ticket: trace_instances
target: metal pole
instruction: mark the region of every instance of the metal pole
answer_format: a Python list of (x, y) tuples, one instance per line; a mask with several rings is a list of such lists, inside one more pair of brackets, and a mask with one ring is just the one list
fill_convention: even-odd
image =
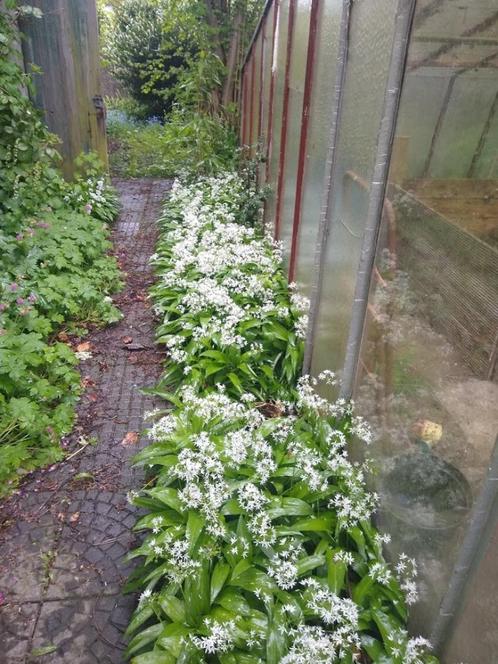
[(242, 145), (246, 145), (246, 129), (247, 121), (246, 117), (247, 97), (247, 86), (246, 82), (247, 78), (247, 70), (244, 70), (242, 74), (241, 87), (242, 108), (241, 109), (241, 141)]
[(451, 630), (462, 602), (462, 598), (467, 586), (471, 580), (473, 564), (479, 558), (478, 553), (486, 546), (484, 538), (492, 510), (498, 497), (498, 436), (491, 457), (487, 475), (482, 489), (476, 501), (458, 558), (452, 573), (447, 591), (442, 601), (431, 637), (431, 643), (436, 653), (441, 653), (451, 634)]
[(254, 120), (254, 113), (255, 73), (255, 54), (253, 53), (251, 57), (251, 67), (250, 69), (251, 75), (250, 102), (249, 101), (250, 106), (249, 113), (250, 111), (249, 120), (249, 153), (252, 157), (253, 149), (253, 142)]
[(400, 100), (402, 83), (405, 69), (416, 0), (399, 0), (395, 23), (392, 50), (385, 97), (383, 114), (378, 135), (377, 152), (371, 185), (369, 202), (354, 296), (351, 322), (340, 395), (347, 399), (351, 398), (353, 390), (359, 358), (372, 274), (375, 259), (377, 240), (382, 217), (389, 167)]
[(283, 199), (284, 179), (285, 162), (287, 145), (288, 114), (290, 94), (290, 71), (293, 46), (294, 26), (297, 0), (289, 0), (288, 36), (287, 40), (286, 59), (284, 88), (282, 118), (280, 141), (280, 149), (277, 188), (275, 218), (274, 235), (274, 239), (278, 240), (280, 236), (281, 219)]
[(332, 204), (330, 193), (335, 177), (337, 148), (339, 136), (339, 127), (341, 120), (348, 55), (350, 28), (350, 19), (352, 0), (343, 0), (335, 81), (335, 91), (328, 145), (324, 183), (322, 190), (322, 198), (313, 269), (313, 279), (310, 297), (310, 303), (309, 322), (306, 336), (303, 366), (303, 375), (310, 372), (314, 340), (318, 319), (318, 310), (322, 287), (325, 255), (330, 223)]
[(290, 282), (294, 280), (297, 255), (297, 249), (302, 210), (302, 204), (307, 142), (311, 103), (316, 45), (317, 25), (318, 20), (319, 0), (312, 0), (310, 13), (308, 46), (301, 121), (301, 129), (298, 159), (298, 167), (296, 177), (296, 186), (291, 246), (288, 277)]
[(475, 152), (467, 174), (467, 178), (474, 178), (476, 173), (478, 163), (484, 148), (486, 144), (492, 123), (498, 109), (498, 92), (495, 96), (488, 115)]

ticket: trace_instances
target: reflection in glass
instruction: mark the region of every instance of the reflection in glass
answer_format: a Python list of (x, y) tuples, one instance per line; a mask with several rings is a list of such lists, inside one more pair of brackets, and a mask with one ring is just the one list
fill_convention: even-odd
[[(498, 329), (498, 19), (494, 0), (463, 1), (455, 3), (418, 3), (401, 102), (388, 189), (369, 306), (356, 398), (360, 411), (373, 422), (378, 434), (371, 456), (378, 460), (376, 484), (382, 500), (380, 522), (393, 535), (392, 556), (404, 551), (419, 561), (422, 602), (414, 609), (414, 629), (429, 633), (446, 588), (472, 505), (483, 481), (498, 428), (498, 382), (497, 359)], [(493, 661), (485, 657), (471, 662)]]

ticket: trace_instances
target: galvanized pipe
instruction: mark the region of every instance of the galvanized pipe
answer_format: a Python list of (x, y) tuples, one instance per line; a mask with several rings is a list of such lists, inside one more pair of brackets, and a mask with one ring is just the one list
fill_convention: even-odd
[(348, 56), (350, 28), (350, 19), (352, 0), (343, 0), (335, 81), (335, 91), (328, 145), (324, 183), (322, 190), (322, 198), (313, 269), (313, 277), (310, 300), (309, 320), (305, 343), (305, 348), (303, 364), (303, 374), (310, 373), (312, 359), (313, 347), (318, 319), (318, 311), (322, 288), (325, 258), (332, 206), (331, 195), (332, 184), (335, 178), (337, 158), (337, 148), (339, 137), (339, 128), (341, 120)]
[(342, 398), (350, 399), (353, 392), (360, 355), (360, 350), (367, 310), (370, 287), (376, 252), (377, 241), (381, 223), (391, 155), (402, 87), (412, 26), (416, 0), (400, 0), (395, 20), (393, 43), (382, 118), (378, 137), (376, 158), (370, 190), (370, 196), (356, 282), (351, 322), (340, 394)]

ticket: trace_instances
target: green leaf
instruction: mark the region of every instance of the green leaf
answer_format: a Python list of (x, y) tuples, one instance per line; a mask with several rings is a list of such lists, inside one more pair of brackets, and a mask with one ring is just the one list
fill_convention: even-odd
[(334, 559), (335, 554), (341, 550), (337, 549), (335, 550), (328, 550), (326, 554), (327, 568), (327, 580), (330, 590), (336, 594), (339, 595), (345, 585), (347, 566), (344, 562), (336, 562)]
[(150, 496), (155, 500), (166, 505), (177, 512), (181, 514), (184, 510), (183, 505), (178, 497), (178, 493), (176, 489), (170, 488), (155, 488), (147, 491), (147, 493)]
[(185, 606), (183, 601), (172, 595), (165, 592), (158, 594), (157, 601), (164, 612), (173, 622), (181, 623), (185, 622)]
[(38, 647), (32, 650), (30, 654), (31, 657), (39, 657), (56, 652), (57, 650), (57, 646), (52, 644), (46, 646)]
[(191, 554), (194, 552), (196, 544), (200, 534), (204, 527), (205, 523), (205, 519), (199, 513), (189, 510), (186, 531), (186, 535), (189, 542), (189, 553)]
[(210, 600), (211, 604), (215, 601), (222, 589), (230, 573), (231, 567), (226, 563), (220, 560), (215, 566), (211, 577), (210, 596)]
[(313, 555), (300, 559), (297, 564), (298, 574), (300, 577), (313, 569), (322, 565), (325, 563), (325, 556), (321, 555)]
[(301, 516), (311, 514), (313, 511), (311, 506), (305, 501), (298, 498), (286, 497), (275, 497), (270, 500), (270, 504), (266, 511), (272, 519), (288, 516)]

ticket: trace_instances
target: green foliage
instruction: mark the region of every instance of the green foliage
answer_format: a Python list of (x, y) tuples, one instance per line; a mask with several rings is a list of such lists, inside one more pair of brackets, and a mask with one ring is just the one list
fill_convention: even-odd
[(147, 110), (147, 115), (161, 117), (170, 110), (174, 95), (174, 89), (179, 72), (185, 67), (189, 41), (182, 40), (173, 24), (165, 31), (164, 22), (170, 3), (164, 0), (125, 0), (114, 7), (109, 6), (107, 11), (101, 11), (101, 37), (104, 60), (110, 71), (135, 101)]
[(176, 107), (165, 124), (133, 122), (122, 118), (108, 121), (108, 135), (110, 146), (110, 164), (111, 172), (116, 175), (130, 177), (152, 176), (157, 177), (171, 177), (183, 172), (202, 175), (233, 168), (237, 165), (239, 156), (236, 135), (227, 125), (204, 113), (182, 110)]
[(116, 194), (109, 187), (97, 159), (91, 155), (82, 156), (78, 163), (78, 173), (73, 183), (65, 182), (57, 167), (58, 156), (54, 148), (55, 138), (48, 133), (37, 112), (22, 91), (30, 82), (18, 65), (12, 45), (13, 33), (6, 15), (0, 12), (0, 205), (1, 224), (0, 233), (0, 493), (7, 492), (21, 473), (61, 457), (60, 436), (70, 430), (74, 415), (74, 405), (79, 392), (78, 358), (67, 344), (54, 341), (59, 328), (70, 321), (99, 323), (116, 321), (119, 315), (108, 294), (119, 286), (119, 273), (115, 261), (107, 255), (109, 250), (107, 222), (112, 220), (117, 210)]

